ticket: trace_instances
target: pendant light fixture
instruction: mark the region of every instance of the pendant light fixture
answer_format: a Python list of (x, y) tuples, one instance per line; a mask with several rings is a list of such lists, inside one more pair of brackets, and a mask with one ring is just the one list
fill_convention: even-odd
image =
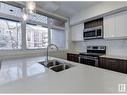
[(22, 17), (25, 22), (28, 18), (28, 14), (26, 8), (23, 8), (22, 13)]
[(35, 2), (31, 1), (28, 1), (26, 4), (26, 8), (28, 13), (31, 14), (35, 12), (36, 5)]
[(23, 20), (26, 21), (30, 15), (36, 12), (35, 10), (36, 6), (36, 3), (32, 1), (28, 1), (26, 2), (26, 6), (27, 7), (23, 8), (22, 15)]

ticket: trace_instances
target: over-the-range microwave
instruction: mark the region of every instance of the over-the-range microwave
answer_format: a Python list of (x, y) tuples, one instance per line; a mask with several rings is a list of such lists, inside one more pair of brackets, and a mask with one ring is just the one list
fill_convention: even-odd
[(88, 28), (83, 30), (83, 36), (84, 40), (89, 39), (94, 39), (103, 38), (103, 30), (102, 26), (98, 26), (96, 27)]

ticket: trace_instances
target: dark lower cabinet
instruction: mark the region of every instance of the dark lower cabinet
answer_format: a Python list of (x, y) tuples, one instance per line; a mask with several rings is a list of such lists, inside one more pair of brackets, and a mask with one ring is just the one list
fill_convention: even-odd
[(116, 59), (108, 58), (100, 58), (100, 65), (99, 63), (100, 68), (102, 68), (115, 71), (123, 73), (127, 73), (127, 60)]
[(79, 57), (78, 59), (79, 55), (78, 54), (68, 53), (67, 54), (67, 60), (75, 62), (79, 62)]

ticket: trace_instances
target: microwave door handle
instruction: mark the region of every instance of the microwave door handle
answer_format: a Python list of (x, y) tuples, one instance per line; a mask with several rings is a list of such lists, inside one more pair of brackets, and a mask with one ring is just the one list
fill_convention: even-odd
[(97, 28), (95, 31), (95, 36), (97, 36)]

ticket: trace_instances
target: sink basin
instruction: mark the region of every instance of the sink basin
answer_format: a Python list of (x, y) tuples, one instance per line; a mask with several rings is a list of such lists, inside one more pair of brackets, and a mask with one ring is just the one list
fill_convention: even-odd
[(38, 62), (48, 68), (52, 67), (53, 66), (59, 65), (60, 63), (55, 60), (49, 60), (48, 63), (46, 61), (40, 62)]
[(59, 72), (70, 68), (71, 66), (63, 64), (61, 65), (56, 66), (49, 68), (52, 70), (56, 72)]
[(56, 72), (59, 72), (70, 68), (74, 65), (72, 65), (68, 63), (62, 62), (64, 61), (54, 60), (49, 60), (48, 63), (45, 61), (39, 62), (39, 63), (48, 68)]

